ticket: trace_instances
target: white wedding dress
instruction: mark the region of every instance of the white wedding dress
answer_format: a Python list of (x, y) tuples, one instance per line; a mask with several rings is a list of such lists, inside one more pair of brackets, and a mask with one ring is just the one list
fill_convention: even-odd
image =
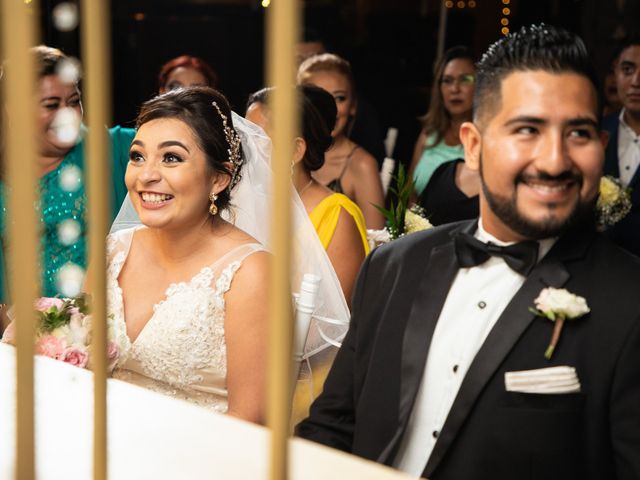
[[(153, 307), (153, 314), (130, 347), (129, 356), (125, 363), (114, 372), (113, 377), (221, 412), (226, 412), (228, 404), (227, 399), (226, 379), (227, 365), (224, 327), (225, 317), (225, 306), (224, 295), (231, 286), (234, 275), (246, 257), (256, 252), (265, 250), (261, 244), (253, 243), (238, 246), (210, 265), (204, 266), (190, 281), (170, 284), (165, 293), (165, 298)], [(117, 280), (128, 255), (135, 231), (143, 227), (137, 227), (118, 231), (109, 235), (107, 242), (107, 308), (119, 330), (126, 331), (122, 291)]]

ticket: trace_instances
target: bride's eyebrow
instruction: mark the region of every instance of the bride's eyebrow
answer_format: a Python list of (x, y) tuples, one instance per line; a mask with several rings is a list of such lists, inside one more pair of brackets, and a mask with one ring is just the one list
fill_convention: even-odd
[(167, 141), (161, 142), (158, 146), (158, 148), (164, 148), (172, 146), (177, 146), (182, 148), (188, 153), (190, 153), (189, 149), (182, 143), (176, 140), (169, 140)]

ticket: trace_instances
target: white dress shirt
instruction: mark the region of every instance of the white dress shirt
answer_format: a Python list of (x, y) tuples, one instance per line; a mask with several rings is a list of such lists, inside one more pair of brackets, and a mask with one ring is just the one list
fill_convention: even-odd
[(623, 187), (627, 187), (640, 164), (640, 135), (635, 132), (624, 120), (624, 108), (619, 117), (618, 148), (618, 157), (620, 177), (620, 181)]
[[(407, 428), (401, 441), (398, 454), (394, 462), (394, 467), (419, 477), (422, 473), (432, 452), (462, 382), (475, 356), (504, 309), (524, 282), (526, 277), (515, 272), (499, 257), (491, 257), (484, 264), (469, 268), (461, 268), (454, 279), (446, 299), (432, 338), (424, 372)], [(513, 244), (500, 241), (484, 230), (480, 219), (475, 237), (484, 242), (490, 242), (502, 246)], [(546, 255), (556, 238), (539, 241), (539, 259)]]

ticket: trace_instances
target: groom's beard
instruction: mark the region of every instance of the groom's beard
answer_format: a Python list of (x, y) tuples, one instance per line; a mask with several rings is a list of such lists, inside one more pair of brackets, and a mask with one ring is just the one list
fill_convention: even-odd
[[(540, 221), (535, 221), (529, 218), (517, 206), (517, 185), (525, 181), (521, 173), (517, 176), (514, 183), (514, 193), (509, 197), (500, 195), (491, 191), (484, 181), (482, 165), (482, 157), (480, 157), (480, 171), (481, 185), (484, 196), (490, 208), (503, 223), (513, 231), (528, 239), (537, 240), (560, 236), (569, 229), (579, 225), (595, 224), (595, 208), (597, 196), (590, 200), (584, 200), (579, 197), (570, 214), (564, 218), (558, 218), (550, 215)], [(546, 180), (555, 179), (564, 180), (570, 177), (577, 183), (579, 188), (582, 184), (582, 179), (580, 175), (569, 172), (566, 172), (558, 176), (553, 177), (542, 173), (537, 176), (541, 179)]]

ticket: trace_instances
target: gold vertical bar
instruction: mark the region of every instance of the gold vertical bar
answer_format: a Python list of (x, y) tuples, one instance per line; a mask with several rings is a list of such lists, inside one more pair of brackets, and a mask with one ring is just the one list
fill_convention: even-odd
[(88, 217), (90, 218), (89, 241), (89, 261), (91, 277), (89, 281), (92, 286), (92, 358), (94, 377), (94, 440), (93, 453), (94, 457), (93, 472), (94, 480), (107, 480), (107, 413), (106, 408), (107, 372), (106, 349), (107, 336), (106, 315), (105, 239), (108, 232), (109, 192), (107, 185), (111, 176), (110, 146), (105, 125), (110, 124), (110, 65), (111, 51), (109, 43), (109, 2), (105, 0), (83, 0), (81, 7), (81, 22), (83, 62), (85, 69), (85, 88), (88, 111), (87, 121), (89, 129), (87, 140)]
[(8, 61), (4, 93), (6, 112), (4, 133), (6, 140), (5, 159), (7, 163), (8, 204), (9, 255), (8, 270), (10, 274), (9, 289), (15, 310), (17, 343), (16, 362), (17, 400), (16, 423), (16, 480), (31, 480), (35, 478), (33, 345), (35, 329), (33, 302), (38, 292), (37, 258), (38, 258), (37, 216), (34, 206), (36, 199), (36, 175), (37, 171), (34, 86), (35, 82), (34, 58), (28, 50), (36, 42), (35, 23), (37, 4), (26, 5), (24, 1), (2, 0), (2, 41), (4, 48), (3, 54)]
[(290, 168), (295, 135), (298, 130), (298, 109), (294, 91), (295, 77), (294, 46), (299, 37), (299, 0), (275, 0), (269, 9), (267, 17), (268, 44), (267, 49), (267, 76), (268, 84), (276, 87), (272, 101), (274, 130), (272, 163), (274, 175), (273, 192), (272, 245), (275, 258), (271, 274), (271, 286), (269, 312), (270, 318), (268, 364), (268, 423), (272, 434), (270, 473), (271, 480), (285, 480), (287, 476), (287, 445), (289, 433), (290, 407), (291, 400), (289, 383), (292, 364), (291, 354), (293, 325), (289, 276), (290, 272), (291, 192)]

